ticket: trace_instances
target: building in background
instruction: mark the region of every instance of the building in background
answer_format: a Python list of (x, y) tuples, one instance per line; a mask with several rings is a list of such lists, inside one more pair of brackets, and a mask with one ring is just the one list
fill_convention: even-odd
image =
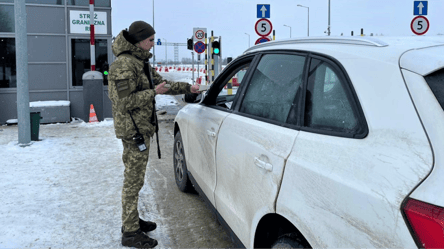
[[(70, 101), (70, 117), (84, 117), (82, 75), (90, 69), (89, 0), (26, 0), (28, 51), (28, 76), (30, 101), (45, 101), (66, 100)], [(14, 0), (0, 0), (0, 124), (5, 124), (8, 119), (17, 119), (17, 112), (16, 52), (15, 36)], [(111, 14), (111, 0), (95, 0), (95, 48), (96, 70), (103, 72), (106, 65), (111, 64), (113, 58), (111, 50), (112, 39)], [(111, 117), (111, 103), (108, 97), (107, 83), (105, 79), (104, 83), (103, 106), (103, 117)]]

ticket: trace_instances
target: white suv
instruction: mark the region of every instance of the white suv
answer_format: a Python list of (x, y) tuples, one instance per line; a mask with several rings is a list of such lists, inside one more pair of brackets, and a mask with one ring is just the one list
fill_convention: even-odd
[[(232, 237), (239, 247), (311, 247), (444, 248), (444, 37), (323, 37), (270, 42), (252, 47), (226, 67), (198, 103), (186, 105), (175, 118), (174, 170), (178, 187), (184, 192), (193, 185), (214, 209), (221, 223), (228, 228)], [(229, 87), (234, 78), (240, 82), (239, 87)]]

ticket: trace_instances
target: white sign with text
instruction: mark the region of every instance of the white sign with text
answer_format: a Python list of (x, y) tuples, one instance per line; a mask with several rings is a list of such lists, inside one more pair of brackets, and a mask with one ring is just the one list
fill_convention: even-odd
[[(90, 34), (90, 11), (84, 11), (70, 10), (70, 33)], [(95, 34), (107, 34), (107, 12), (94, 12), (95, 16), (94, 17), (94, 26)]]

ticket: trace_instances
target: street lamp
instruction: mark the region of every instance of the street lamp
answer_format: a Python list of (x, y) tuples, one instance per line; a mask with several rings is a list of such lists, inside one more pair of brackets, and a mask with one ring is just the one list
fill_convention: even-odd
[(328, 0), (328, 26), (327, 33), (329, 37), (330, 35), (330, 0)]
[(250, 47), (250, 35), (246, 33), (244, 34), (248, 35), (248, 47)]
[[(155, 67), (156, 62), (155, 55), (155, 45), (153, 48), (153, 64)], [(152, 10), (153, 14), (153, 30), (155, 26), (154, 23), (154, 1), (156, 0), (153, 0), (153, 6)]]
[(290, 39), (291, 37), (291, 26), (285, 25), (286, 24), (282, 25), (290, 28)]
[(307, 24), (308, 22), (307, 32), (307, 36), (309, 36), (309, 7), (300, 5), (299, 4), (296, 6), (300, 7), (307, 8), (308, 12), (308, 21)]
[(164, 38), (161, 39), (165, 40), (165, 53), (166, 63), (165, 61), (167, 67), (168, 64), (167, 57), (167, 40)]

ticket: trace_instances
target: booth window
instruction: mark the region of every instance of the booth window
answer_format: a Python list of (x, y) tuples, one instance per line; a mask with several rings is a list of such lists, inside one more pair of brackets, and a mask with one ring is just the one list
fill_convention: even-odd
[(40, 4), (57, 5), (64, 5), (64, 0), (26, 0), (26, 3), (35, 4)]
[(15, 38), (0, 38), (0, 88), (16, 88), (17, 84), (16, 81), (16, 69)]
[(14, 33), (15, 31), (15, 25), (14, 10), (14, 6), (12, 5), (0, 5), (0, 32), (10, 32)]
[[(82, 86), (83, 84), (82, 78), (83, 74), (91, 70), (90, 49), (90, 39), (72, 39), (72, 86)], [(106, 39), (95, 39), (95, 49), (96, 71), (102, 72), (102, 75), (106, 69), (107, 71), (108, 61), (108, 48)], [(104, 85), (108, 85), (108, 83), (104, 74)]]
[[(85, 6), (89, 6), (89, 0), (68, 0), (68, 5)], [(94, 6), (97, 7), (111, 7), (111, 0), (95, 0), (94, 2)]]

